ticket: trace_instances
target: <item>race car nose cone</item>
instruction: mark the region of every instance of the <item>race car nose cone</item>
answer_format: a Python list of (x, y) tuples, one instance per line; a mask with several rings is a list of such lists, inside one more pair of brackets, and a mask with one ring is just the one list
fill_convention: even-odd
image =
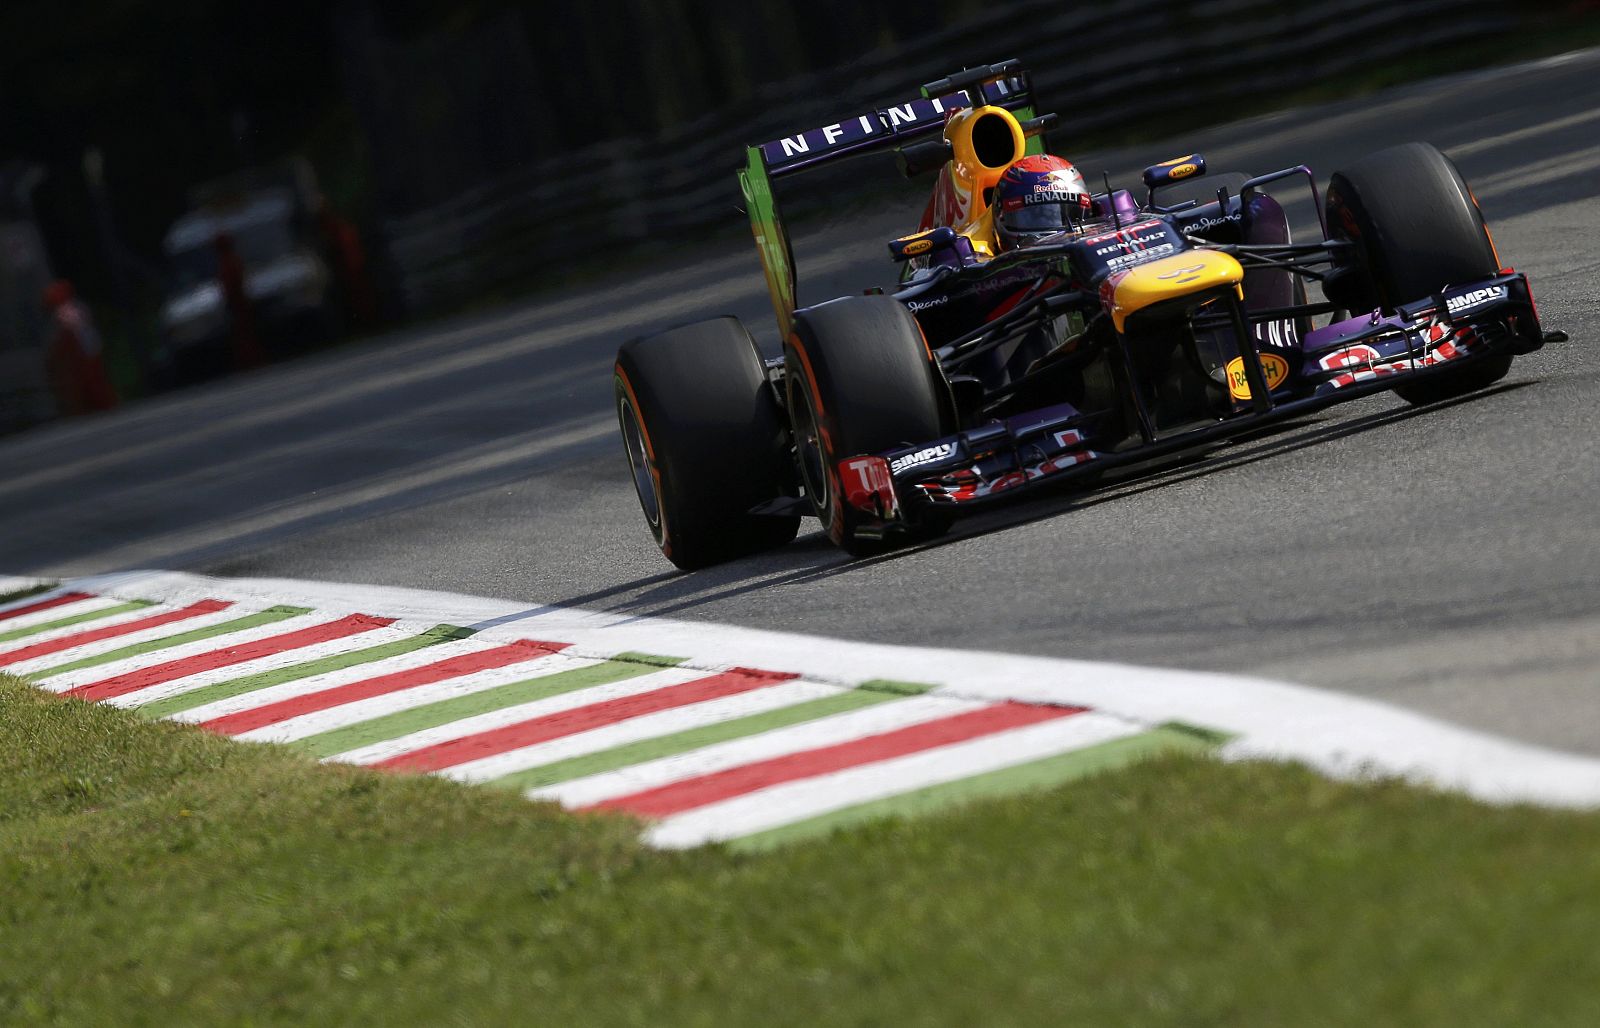
[(1123, 333), (1129, 316), (1157, 304), (1230, 286), (1238, 291), (1243, 279), (1243, 269), (1237, 260), (1226, 254), (1210, 251), (1198, 250), (1180, 253), (1115, 273), (1106, 282), (1102, 294), (1116, 330)]

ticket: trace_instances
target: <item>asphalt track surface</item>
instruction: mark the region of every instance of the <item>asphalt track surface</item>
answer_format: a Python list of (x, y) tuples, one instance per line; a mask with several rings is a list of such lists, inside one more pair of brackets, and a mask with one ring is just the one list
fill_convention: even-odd
[[(1504, 258), (1531, 277), (1545, 323), (1572, 336), (1518, 362), (1501, 386), (1446, 406), (1417, 410), (1386, 394), (1344, 405), (1191, 461), (1128, 477), (1094, 493), (1043, 495), (962, 523), (940, 543), (868, 561), (850, 562), (806, 522), (796, 543), (780, 551), (691, 575), (677, 574), (653, 546), (638, 511), (616, 436), (609, 370), (616, 346), (629, 336), (719, 313), (739, 314), (772, 346), (771, 314), (752, 247), (729, 240), (627, 280), (435, 324), (75, 423), (52, 425), (0, 440), (0, 573), (59, 577), (145, 567), (384, 584), (869, 640), (1261, 674), (1376, 697), (1508, 737), (1600, 754), (1600, 484), (1596, 477), (1600, 256), (1600, 49), (1555, 59), (1424, 83), (1357, 100), (1250, 120), (1127, 151), (1067, 154), (1088, 172), (1131, 184), (1143, 164), (1199, 149), (1217, 170), (1264, 170), (1309, 163), (1322, 183), (1342, 163), (1387, 145), (1423, 138), (1454, 156), (1482, 202)], [(861, 209), (796, 239), (805, 302), (891, 281), (882, 242), (914, 224), (916, 208)], [(1314, 217), (1304, 201), (1289, 206), (1300, 227)]]

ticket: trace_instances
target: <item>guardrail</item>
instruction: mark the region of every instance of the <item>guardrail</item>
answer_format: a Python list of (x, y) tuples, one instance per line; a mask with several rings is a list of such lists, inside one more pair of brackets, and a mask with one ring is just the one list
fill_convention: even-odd
[(1306, 69), (1322, 78), (1430, 52), (1506, 29), (1517, 21), (1499, 0), (1426, 0), (1398, 5), (1387, 0), (1330, 0), (1306, 6), (1251, 0), (1113, 0), (1092, 11), (1056, 0), (1027, 0), (840, 67), (766, 84), (745, 102), (729, 105), (657, 138), (616, 139), (482, 183), (445, 203), (383, 222), (382, 231), (402, 299), (412, 312), (445, 306), (487, 290), (537, 280), (546, 268), (569, 261), (576, 250), (630, 245), (741, 219), (733, 169), (743, 162), (743, 148), (852, 111), (910, 97), (919, 83), (962, 65), (1017, 56), (1032, 73), (1042, 108), (1061, 114), (1056, 140), (1149, 119), (1173, 119), (1200, 108), (1226, 109), (1230, 103), (1314, 84)]

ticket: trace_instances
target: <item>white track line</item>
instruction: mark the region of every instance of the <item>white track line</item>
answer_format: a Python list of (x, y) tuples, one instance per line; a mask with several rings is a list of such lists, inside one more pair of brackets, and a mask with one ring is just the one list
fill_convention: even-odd
[(692, 669), (671, 668), (601, 685), (590, 686), (538, 700), (499, 709), (341, 753), (328, 759), (359, 764), (372, 764), (409, 752), (539, 717), (614, 699), (636, 695), (706, 677), (706, 672)]
[(685, 847), (746, 835), (880, 799), (1034, 761), (1137, 734), (1141, 729), (1118, 720), (1086, 713), (1002, 732), (759, 790), (668, 817), (646, 832), (647, 841), (662, 847)]
[(759, 761), (863, 738), (979, 709), (988, 704), (926, 696), (913, 696), (753, 735), (611, 771), (529, 791), (529, 797), (557, 800), (568, 806), (586, 806), (641, 791)]
[(327, 672), (218, 700), (173, 714), (172, 720), (197, 723), (313, 693), (395, 673), (412, 670), (464, 655), (483, 652), (498, 645), (473, 638), (445, 642), (363, 664)]
[(297, 603), (326, 611), (363, 612), (476, 627), (489, 640), (530, 637), (571, 644), (570, 655), (604, 657), (631, 650), (683, 658), (689, 667), (751, 666), (851, 687), (875, 677), (928, 683), (941, 695), (1087, 706), (1125, 721), (1148, 726), (1179, 720), (1236, 736), (1221, 752), (1228, 759), (1262, 758), (1296, 760), (1336, 777), (1403, 776), (1494, 802), (1526, 801), (1580, 807), (1600, 807), (1600, 760), (1498, 738), (1367, 698), (1252, 677), (976, 651), (904, 647), (572, 609), (430, 591), (278, 579), (218, 579), (173, 572), (129, 572), (67, 582), (67, 589), (180, 603), (215, 595), (254, 605)]
[(308, 615), (301, 615), (243, 631), (214, 636), (195, 642), (159, 648), (131, 657), (62, 674), (54, 674), (51, 670), (89, 657), (109, 654), (130, 646), (140, 645), (212, 627), (259, 613), (261, 609), (237, 606), (88, 644), (70, 650), (20, 662), (0, 669), (13, 674), (39, 673), (46, 677), (39, 684), (41, 688), (58, 691), (93, 682), (246, 641), (287, 631), (304, 623)]
[(442, 770), (441, 775), (461, 782), (486, 782), (517, 772), (621, 746), (757, 714), (764, 713), (842, 693), (839, 687), (797, 680), (789, 681), (744, 693), (635, 717), (618, 723), (496, 755)]
[(416, 686), (306, 714), (238, 735), (240, 740), (256, 742), (289, 742), (407, 710), (520, 682), (531, 681), (600, 664), (599, 660), (533, 653), (523, 662), (455, 677), (444, 681)]

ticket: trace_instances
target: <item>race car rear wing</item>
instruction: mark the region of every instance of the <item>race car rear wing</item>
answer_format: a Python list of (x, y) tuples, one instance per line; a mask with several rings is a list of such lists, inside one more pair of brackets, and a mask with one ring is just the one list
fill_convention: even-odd
[[(923, 85), (920, 97), (903, 104), (860, 113), (833, 123), (747, 148), (747, 165), (739, 171), (739, 179), (781, 335), (786, 338), (791, 331), (796, 301), (796, 275), (793, 253), (771, 185), (774, 179), (860, 155), (898, 149), (910, 142), (941, 130), (950, 111), (972, 105), (972, 96), (979, 95), (984, 105), (1003, 106), (1025, 121), (1034, 117), (1031, 79), (1014, 58), (997, 64), (976, 67)], [(1030, 140), (1030, 152), (1039, 152), (1038, 140)]]

